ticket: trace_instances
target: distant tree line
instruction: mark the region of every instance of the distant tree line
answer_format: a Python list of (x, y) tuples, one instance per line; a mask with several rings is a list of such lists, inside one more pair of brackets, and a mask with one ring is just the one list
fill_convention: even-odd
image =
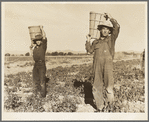
[(60, 56), (71, 55), (75, 55), (71, 52), (66, 53), (62, 52), (58, 52), (56, 51), (54, 52), (50, 52), (52, 53), (48, 52), (47, 51), (46, 56)]
[(30, 53), (28, 52), (24, 54), (15, 54), (17, 55), (14, 54), (6, 53), (5, 56), (30, 56)]
[(48, 52), (47, 51), (46, 56), (64, 56), (69, 55), (67, 56), (74, 55), (87, 55), (87, 53), (81, 53), (75, 54), (71, 52), (66, 53), (62, 52), (58, 52), (57, 51), (53, 52), (50, 52), (52, 53)]
[[(88, 55), (86, 53), (82, 53), (78, 54), (80, 53), (76, 54), (75, 54), (71, 52), (66, 53), (62, 52), (58, 52), (56, 51), (54, 52), (50, 52), (52, 53), (48, 52), (47, 51), (46, 56), (64, 56), (69, 55), (67, 56), (74, 55)], [(8, 53), (5, 54), (5, 56), (30, 56), (30, 53), (28, 52), (24, 54), (22, 54), (16, 55)]]

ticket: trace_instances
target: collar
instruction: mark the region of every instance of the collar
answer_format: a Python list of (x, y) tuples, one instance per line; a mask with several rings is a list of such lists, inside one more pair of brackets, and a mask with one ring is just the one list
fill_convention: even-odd
[(99, 43), (108, 42), (109, 41), (109, 37), (111, 36), (108, 36), (103, 39), (101, 39), (101, 36), (98, 40)]

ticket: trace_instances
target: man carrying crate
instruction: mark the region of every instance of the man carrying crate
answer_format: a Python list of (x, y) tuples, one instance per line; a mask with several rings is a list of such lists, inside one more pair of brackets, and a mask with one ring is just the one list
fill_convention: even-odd
[(45, 55), (47, 47), (47, 40), (46, 35), (43, 29), (43, 26), (40, 26), (40, 27), (42, 34), (36, 34), (34, 39), (33, 39), (30, 47), (31, 53), (32, 51), (33, 58), (35, 62), (33, 70), (33, 74), (34, 90), (34, 91), (36, 95), (38, 91), (41, 91), (41, 96), (44, 97), (46, 96), (46, 81), (47, 79), (45, 75), (46, 73), (45, 57)]
[[(98, 110), (102, 110), (104, 106), (103, 90), (103, 86), (105, 86), (106, 90), (106, 93), (108, 102), (112, 103), (114, 100), (113, 85), (114, 87), (113, 70), (113, 61), (115, 50), (115, 43), (116, 39), (118, 36), (120, 27), (116, 20), (112, 18), (110, 14), (105, 13), (104, 16), (105, 17), (110, 20), (110, 21), (106, 21), (98, 25), (98, 29), (100, 32), (100, 38), (93, 41), (92, 46), (90, 43), (91, 38), (90, 35), (87, 35), (86, 48), (87, 52), (92, 53), (94, 52), (93, 64), (94, 78), (93, 89), (93, 93), (96, 104)], [(109, 22), (111, 21), (111, 23)]]

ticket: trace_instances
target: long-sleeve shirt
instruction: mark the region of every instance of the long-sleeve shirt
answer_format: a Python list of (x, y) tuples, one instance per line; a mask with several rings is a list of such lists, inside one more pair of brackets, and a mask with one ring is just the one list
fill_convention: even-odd
[(37, 46), (34, 48), (33, 53), (33, 58), (35, 62), (40, 60), (45, 61), (45, 54), (47, 47), (47, 38), (43, 39), (42, 38), (42, 43), (39, 47), (38, 45), (38, 49)]
[[(115, 43), (116, 39), (118, 36), (120, 28), (120, 26), (115, 19), (111, 18), (110, 20), (113, 25), (113, 30), (110, 36), (106, 37), (107, 38), (103, 40), (106, 40), (109, 47), (110, 54), (112, 55), (112, 58), (114, 58), (115, 48)], [(99, 43), (97, 42), (101, 42), (101, 41), (100, 37), (99, 39), (94, 40), (91, 46), (90, 42), (86, 42), (86, 48), (87, 52), (92, 53), (93, 53), (97, 46), (95, 46)]]

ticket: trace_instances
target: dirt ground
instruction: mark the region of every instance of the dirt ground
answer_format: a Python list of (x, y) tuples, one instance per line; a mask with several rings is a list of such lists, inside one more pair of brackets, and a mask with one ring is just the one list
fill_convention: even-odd
[[(10, 74), (16, 74), (20, 72), (32, 72), (34, 63), (34, 61), (17, 61), (15, 62), (11, 62), (13, 63), (9, 62), (5, 63), (4, 68), (4, 72), (5, 76), (9, 75)], [(46, 66), (48, 70), (49, 69), (55, 68), (59, 66), (65, 67), (69, 67), (73, 65), (77, 65), (92, 63), (93, 58), (92, 60), (92, 58), (87, 58), (87, 59), (82, 58), (82, 59), (58, 59), (59, 60), (55, 59), (52, 59), (46, 62)]]
[[(27, 73), (32, 72), (33, 67), (34, 63), (35, 62), (29, 61), (18, 61), (14, 62), (6, 62), (4, 66), (4, 75), (7, 76), (13, 74), (13, 75), (18, 73), (21, 72), (25, 72)], [(59, 67), (57, 66), (67, 67), (71, 67), (73, 65), (90, 64), (92, 64), (93, 60), (92, 58), (82, 58), (80, 59), (63, 59), (59, 60), (55, 59), (51, 59), (51, 60), (46, 62), (46, 65), (48, 70), (54, 68)], [(86, 104), (84, 98), (80, 97), (77, 98), (74, 98), (80, 101), (78, 102), (81, 103), (77, 105), (76, 113), (77, 112), (94, 112), (96, 111), (90, 104)], [(134, 102), (127, 102), (123, 101), (123, 104), (126, 104), (132, 107), (132, 112), (136, 111), (144, 110), (145, 104), (144, 102), (139, 102), (139, 101), (132, 103)], [(31, 96), (32, 94), (30, 91), (29, 93), (30, 89), (28, 88), (23, 88), (23, 90), (18, 90), (17, 95), (20, 96), (24, 96), (20, 99), (23, 101), (25, 101), (27, 98), (27, 96)], [(8, 99), (8, 95), (6, 91), (6, 85), (4, 88), (4, 101)], [(50, 106), (50, 103), (46, 102), (45, 103), (43, 106), (43, 107), (46, 111)], [(135, 66), (135, 65), (131, 68), (136, 68), (140, 69), (140, 66), (138, 65)], [(115, 84), (115, 88), (119, 89), (120, 85), (119, 87), (118, 84)], [(58, 99), (63, 99), (63, 96), (59, 95)], [(73, 72), (73, 74), (71, 73), (68, 75), (74, 75), (78, 73)], [(58, 82), (58, 84), (60, 83), (61, 87), (62, 86), (66, 84), (62, 84), (62, 82)], [(68, 97), (70, 100), (72, 96), (70, 95), (68, 95)], [(21, 86), (25, 86), (27, 84), (21, 84)], [(11, 111), (13, 112), (12, 108), (11, 110), (10, 108), (9, 112)], [(114, 60), (114, 62), (117, 62), (117, 60)], [(8, 88), (11, 89), (15, 89), (13, 88)], [(129, 60), (128, 58), (127, 60)], [(10, 85), (9, 87), (11, 87)], [(6, 111), (8, 111), (7, 109)], [(48, 98), (48, 95), (47, 96)]]
[[(4, 70), (4, 75), (6, 76), (10, 74), (16, 74), (20, 72), (32, 72), (34, 63), (33, 59), (32, 61), (24, 61), (8, 62), (10, 61), (6, 62), (5, 61)], [(75, 59), (68, 58), (70, 59), (65, 58), (61, 59), (52, 59), (47, 61), (46, 64), (47, 69), (50, 69), (55, 68), (59, 66), (65, 67), (69, 67), (73, 65), (77, 65), (86, 64), (93, 63), (93, 58), (91, 57), (87, 58), (83, 58)], [(132, 60), (137, 58), (130, 58), (126, 59), (121, 59), (125, 61), (126, 60)], [(121, 60), (113, 60), (113, 62), (119, 61)], [(140, 68), (140, 66), (135, 66), (138, 68)]]

